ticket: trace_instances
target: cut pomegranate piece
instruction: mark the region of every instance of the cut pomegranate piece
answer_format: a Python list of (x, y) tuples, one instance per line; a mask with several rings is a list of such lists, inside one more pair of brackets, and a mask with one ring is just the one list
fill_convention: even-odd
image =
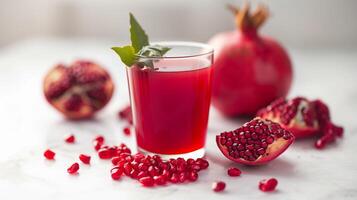
[(326, 144), (333, 142), (337, 137), (341, 137), (343, 133), (343, 128), (336, 125), (331, 122), (330, 113), (327, 105), (320, 100), (311, 101), (303, 97), (297, 97), (290, 100), (280, 99), (275, 101), (267, 107), (263, 109), (258, 112), (258, 116), (265, 119), (269, 119), (275, 122), (279, 123), (286, 129), (292, 132), (296, 138), (300, 138), (312, 136), (317, 135), (322, 135), (315, 143), (315, 147), (320, 149), (324, 148)]
[(255, 165), (264, 164), (276, 158), (287, 149), (294, 140), (294, 136), (288, 131), (284, 129), (277, 123), (259, 118), (256, 118), (251, 121), (246, 123), (242, 126), (235, 130), (230, 132), (224, 132), (216, 136), (216, 141), (219, 148), (224, 155), (229, 159), (235, 162), (248, 165)]
[(225, 189), (226, 185), (225, 182), (219, 181), (215, 182), (212, 184), (212, 187), (213, 191), (217, 192), (221, 192)]
[(78, 172), (79, 168), (79, 164), (77, 163), (75, 163), (71, 165), (67, 170), (68, 173), (70, 174), (74, 174)]
[(84, 164), (90, 164), (91, 156), (85, 155), (86, 154), (81, 154), (80, 153), (79, 158)]
[(45, 154), (43, 154), (45, 158), (49, 160), (53, 160), (55, 156), (55, 152), (51, 151), (53, 150), (48, 149), (43, 153)]
[(265, 179), (259, 182), (259, 189), (265, 192), (267, 192), (275, 190), (276, 187), (278, 183), (277, 179), (273, 178), (269, 178), (271, 179)]
[(69, 135), (65, 137), (65, 142), (68, 143), (74, 143), (75, 141), (75, 136), (72, 134)]
[(234, 177), (242, 175), (241, 174), (241, 170), (237, 169), (239, 168), (231, 167), (233, 168), (229, 168), (227, 171), (227, 174), (230, 176)]
[(46, 75), (43, 88), (46, 99), (52, 106), (62, 113), (68, 118), (73, 119), (81, 119), (91, 117), (96, 112), (104, 107), (108, 103), (112, 96), (114, 88), (113, 82), (108, 72), (99, 65), (95, 63), (88, 61), (79, 60), (67, 66), (60, 64), (55, 67)]

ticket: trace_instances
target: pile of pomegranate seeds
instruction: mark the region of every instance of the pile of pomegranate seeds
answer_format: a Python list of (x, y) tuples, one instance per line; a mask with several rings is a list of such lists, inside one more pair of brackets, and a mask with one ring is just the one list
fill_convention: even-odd
[(55, 156), (55, 152), (51, 151), (53, 150), (47, 149), (44, 153), (44, 157), (49, 160), (53, 160)]
[(111, 175), (112, 179), (117, 180), (123, 175), (139, 181), (143, 186), (150, 187), (156, 185), (164, 185), (169, 182), (174, 183), (182, 183), (188, 181), (195, 182), (198, 178), (198, 172), (210, 166), (207, 160), (201, 158), (195, 159), (188, 159), (186, 160), (182, 158), (163, 160), (160, 156), (156, 155), (152, 156), (139, 153), (132, 155), (130, 149), (125, 144), (121, 144), (118, 146), (111, 146), (111, 147), (104, 145), (98, 150), (98, 155), (100, 159), (111, 159), (111, 161), (114, 166), (111, 170)]
[(69, 135), (65, 137), (65, 142), (68, 143), (74, 143), (75, 141), (75, 136), (72, 134)]
[(227, 174), (232, 177), (240, 176), (241, 174), (241, 170), (237, 168), (233, 167), (231, 169), (230, 167), (227, 171)]
[(271, 179), (265, 179), (259, 182), (259, 188), (261, 191), (268, 192), (275, 190), (276, 187), (278, 183), (277, 179), (273, 178), (269, 178)]
[(212, 184), (212, 190), (216, 192), (220, 192), (224, 191), (226, 185), (225, 182), (219, 181), (215, 182)]

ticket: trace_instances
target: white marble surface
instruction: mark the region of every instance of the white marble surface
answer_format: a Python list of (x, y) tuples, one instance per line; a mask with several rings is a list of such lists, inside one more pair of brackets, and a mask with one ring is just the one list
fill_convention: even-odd
[[(71, 176), (66, 173), (66, 168), (75, 161), (79, 152), (95, 155), (90, 140), (98, 133), (103, 134), (112, 143), (124, 142), (133, 145), (132, 138), (123, 136), (121, 130), (124, 124), (116, 118), (117, 110), (128, 102), (128, 98), (123, 68), (117, 58), (109, 49), (114, 42), (95, 40), (30, 40), (0, 50), (0, 142), (0, 199), (96, 199), (114, 198), (119, 199), (245, 199), (357, 199), (357, 118), (357, 50), (292, 50), (291, 54), (294, 61), (295, 77), (294, 83), (290, 96), (305, 95), (312, 98), (321, 97), (330, 105), (334, 120), (345, 127), (345, 138), (322, 152), (312, 148), (313, 140), (298, 141), (280, 157), (266, 166), (256, 167), (247, 167), (234, 164), (223, 157), (215, 145), (214, 136), (221, 131), (234, 129), (245, 120), (229, 120), (222, 118), (213, 108), (210, 117), (207, 146), (207, 155), (210, 162), (209, 169), (201, 173), (198, 181), (192, 184), (172, 185), (150, 189), (144, 188), (132, 180), (125, 178), (117, 182), (111, 180), (109, 174), (110, 164), (106, 161), (98, 160), (94, 155), (91, 166), (82, 166), (79, 176)], [(71, 122), (65, 120), (45, 102), (41, 91), (42, 78), (51, 65), (59, 61), (70, 61), (75, 58), (91, 58), (105, 65), (112, 74), (117, 86), (114, 98), (106, 108), (93, 120), (82, 122)], [(278, 191), (271, 193), (260, 192), (257, 187), (258, 180), (274, 176), (279, 180)], [(215, 180), (224, 180), (227, 184), (226, 192), (217, 194), (211, 191), (211, 183)], [(243, 172), (242, 177), (232, 178), (225, 175), (228, 166), (238, 166)], [(58, 152), (54, 162), (44, 160), (42, 156), (43, 150), (49, 147)], [(63, 143), (63, 135), (74, 132), (78, 140), (77, 144), (71, 145)]]

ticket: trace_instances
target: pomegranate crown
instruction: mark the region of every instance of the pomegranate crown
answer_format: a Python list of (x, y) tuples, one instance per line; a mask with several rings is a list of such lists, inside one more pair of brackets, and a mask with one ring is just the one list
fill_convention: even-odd
[(235, 17), (236, 24), (239, 29), (243, 31), (253, 30), (257, 30), (266, 20), (269, 16), (269, 12), (267, 7), (263, 4), (259, 4), (254, 12), (250, 12), (250, 7), (249, 3), (245, 3), (241, 8), (236, 7), (230, 4), (227, 5), (228, 9), (231, 10)]

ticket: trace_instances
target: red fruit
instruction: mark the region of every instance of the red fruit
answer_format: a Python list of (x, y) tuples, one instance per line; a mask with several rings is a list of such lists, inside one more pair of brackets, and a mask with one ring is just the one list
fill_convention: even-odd
[(122, 169), (118, 167), (113, 167), (115, 168), (112, 168), (110, 172), (111, 172), (111, 176), (113, 180), (119, 180), (123, 173), (123, 170)]
[(284, 152), (294, 140), (294, 136), (288, 131), (284, 129), (277, 123), (259, 118), (256, 118), (251, 121), (244, 124), (244, 125), (233, 131), (228, 132), (224, 132), (216, 136), (216, 141), (219, 148), (224, 155), (229, 159), (235, 162), (248, 165), (255, 165), (264, 164), (274, 159)]
[(67, 143), (74, 143), (75, 141), (75, 137), (72, 133), (71, 135), (66, 136), (65, 141)]
[(155, 183), (153, 178), (149, 176), (141, 178), (140, 177), (139, 181), (142, 185), (146, 187), (150, 187), (154, 185), (154, 183)]
[(91, 156), (85, 155), (86, 154), (81, 154), (80, 153), (79, 158), (84, 164), (90, 164)]
[(131, 106), (129, 105), (127, 106), (118, 112), (118, 114), (119, 118), (123, 119), (129, 122), (129, 124), (132, 124), (133, 122), (132, 113)]
[(53, 160), (55, 156), (55, 152), (51, 151), (53, 150), (48, 149), (43, 153), (45, 154), (43, 154), (45, 158), (49, 160)]
[(68, 66), (60, 64), (53, 68), (45, 77), (43, 89), (47, 101), (68, 118), (73, 119), (81, 119), (91, 117), (96, 112), (104, 107), (110, 101), (114, 87), (113, 82), (107, 71), (97, 64), (89, 61), (84, 61), (80, 60), (75, 62)]
[(230, 176), (234, 177), (239, 176), (241, 175), (241, 171), (237, 168), (234, 167), (230, 168), (227, 170), (227, 174)]
[(332, 123), (329, 110), (326, 104), (319, 100), (315, 100), (311, 101), (303, 97), (297, 97), (289, 100), (279, 99), (275, 101), (265, 108), (261, 109), (258, 113), (261, 118), (269, 119), (276, 122), (280, 123), (282, 127), (283, 127), (293, 133), (296, 138), (311, 137), (309, 136), (320, 135), (320, 138), (315, 142), (315, 147), (321, 149), (325, 147), (329, 143), (334, 142), (336, 138), (341, 137), (343, 133), (343, 128), (336, 125)]
[(270, 37), (261, 36), (258, 32), (258, 28), (264, 23), (268, 16), (268, 11), (264, 6), (259, 6), (253, 14), (249, 12), (249, 6), (247, 5), (240, 9), (232, 8), (236, 14), (237, 31), (221, 33), (213, 37), (209, 42), (215, 48), (213, 81), (212, 96), (212, 102), (215, 107), (226, 116), (253, 115), (261, 108), (267, 105), (277, 98), (286, 96), (290, 88), (292, 81), (293, 73), (290, 59), (287, 53), (279, 43)]
[(271, 178), (267, 180), (265, 179), (259, 182), (259, 189), (265, 192), (267, 192), (275, 190), (276, 186), (277, 186), (278, 182), (275, 178)]
[(222, 192), (225, 188), (226, 185), (225, 182), (219, 181), (218, 182), (214, 182), (212, 185), (212, 187), (213, 191), (218, 192)]
[(73, 174), (77, 173), (77, 172), (79, 169), (79, 164), (77, 163), (75, 163), (71, 165), (67, 170), (67, 171), (69, 174)]
[(130, 128), (131, 127), (125, 127), (123, 130), (123, 132), (125, 135), (130, 136), (131, 133)]

